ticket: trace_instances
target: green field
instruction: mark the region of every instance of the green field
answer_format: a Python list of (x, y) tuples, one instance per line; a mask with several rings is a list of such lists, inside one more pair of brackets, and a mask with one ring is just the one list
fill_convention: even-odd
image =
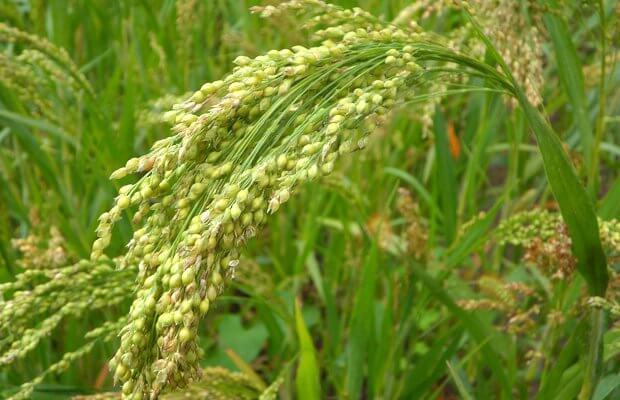
[(613, 0), (358, 0), (289, 0), (4, 0), (0, 2), (0, 398), (23, 399), (417, 399), (620, 399), (620, 2)]

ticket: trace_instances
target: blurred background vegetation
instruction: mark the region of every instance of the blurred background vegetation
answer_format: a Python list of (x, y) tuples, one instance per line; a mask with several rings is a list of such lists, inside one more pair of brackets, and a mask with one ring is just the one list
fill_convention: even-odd
[[(294, 198), (245, 249), (236, 280), (201, 325), (205, 364), (242, 372), (259, 390), (277, 381), (281, 399), (301, 398), (296, 386), (304, 372), (320, 378), (321, 398), (431, 399), (576, 398), (581, 386), (587, 329), (584, 316), (589, 306), (584, 283), (571, 265), (570, 242), (560, 221), (548, 221), (557, 209), (545, 178), (542, 161), (521, 111), (495, 93), (472, 92), (424, 105), (412, 104), (396, 113), (389, 124), (375, 133), (367, 149), (339, 166), (337, 173), (324, 182), (311, 184)], [(274, 24), (250, 13), (249, 8), (267, 1), (223, 0), (4, 0), (0, 7), (0, 92), (0, 282), (9, 282), (25, 268), (66, 265), (88, 257), (98, 216), (109, 207), (118, 188), (107, 177), (128, 159), (146, 152), (154, 141), (168, 135), (169, 127), (160, 116), (185, 94), (229, 72), (233, 58), (309, 42), (294, 18), (281, 17)], [(620, 217), (620, 73), (617, 67), (620, 7), (616, 1), (515, 1), (512, 9), (524, 26), (509, 26), (510, 19), (485, 20), (485, 28), (508, 32), (505, 46), (511, 46), (518, 27), (537, 34), (538, 53), (515, 56), (516, 66), (539, 64), (538, 88), (544, 107), (595, 201), (599, 216), (607, 222)], [(116, 304), (66, 319), (24, 359), (0, 369), (0, 390), (7, 394), (83, 343), (85, 332), (128, 311), (130, 292)], [(105, 365), (117, 345), (114, 340), (96, 345), (63, 374), (52, 374), (36, 389), (35, 398), (59, 398), (114, 389)], [(435, 1), (402, 13), (416, 1), (332, 1), (346, 7), (359, 6), (389, 21), (414, 22), (430, 30), (450, 34), (464, 26), (463, 15)], [(612, 312), (604, 341), (604, 365), (595, 399), (620, 399), (620, 326)], [(612, 278), (606, 305), (613, 309), (620, 295), (619, 267), (620, 227), (609, 222), (606, 242)], [(114, 235), (113, 253), (131, 238), (131, 220), (125, 219)], [(317, 355), (311, 373), (298, 368), (299, 355), (309, 349)], [(62, 69), (44, 61), (40, 54), (74, 67)], [(16, 41), (8, 26), (32, 35)], [(299, 299), (299, 314), (296, 320), (295, 299)]]

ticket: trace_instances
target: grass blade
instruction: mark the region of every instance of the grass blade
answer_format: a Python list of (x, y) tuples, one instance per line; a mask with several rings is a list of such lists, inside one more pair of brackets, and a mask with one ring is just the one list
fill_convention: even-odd
[(481, 346), (480, 350), (484, 361), (498, 378), (504, 397), (509, 398), (512, 391), (512, 383), (501, 363), (502, 358), (500, 354), (489, 341), (493, 337), (494, 333), (490, 328), (477, 317), (471, 313), (467, 312), (460, 308), (442, 286), (422, 269), (414, 265), (410, 266), (413, 273), (432, 294), (439, 301), (457, 318), (460, 320), (473, 340)]
[(593, 396), (593, 400), (604, 400), (611, 397), (608, 396), (617, 388), (620, 387), (620, 374), (612, 374), (606, 376), (600, 380), (595, 392)]
[(300, 350), (300, 355), (295, 384), (296, 384), (297, 398), (301, 400), (316, 400), (321, 398), (320, 393), (319, 369), (316, 357), (316, 351), (302, 316), (300, 300), (297, 300), (295, 304), (295, 313), (296, 327)]
[(419, 195), (420, 200), (424, 202), (439, 218), (443, 218), (442, 212), (432, 196), (424, 186), (417, 178), (410, 174), (406, 172), (396, 168), (390, 167), (386, 167), (385, 170), (386, 173), (394, 176), (404, 181), (409, 184), (414, 191)]
[(561, 142), (548, 123), (542, 116), (525, 98), (521, 93), (521, 103), (524, 108), (531, 127), (535, 134), (542, 154), (546, 173), (549, 182), (571, 236), (573, 253), (577, 259), (577, 268), (588, 283), (590, 294), (601, 296), (605, 294), (608, 282), (607, 262), (601, 244), (597, 219), (592, 203), (584, 188), (578, 178)]
[(35, 128), (48, 133), (52, 136), (70, 145), (75, 149), (79, 150), (80, 145), (78, 141), (60, 128), (48, 123), (45, 121), (31, 118), (12, 112), (8, 110), (0, 109), (0, 117), (8, 119), (20, 124)]
[(364, 371), (364, 366), (367, 359), (369, 347), (371, 343), (371, 335), (374, 331), (374, 319), (373, 300), (375, 297), (375, 289), (377, 277), (377, 267), (378, 261), (376, 248), (374, 244), (364, 263), (361, 277), (360, 286), (355, 297), (350, 326), (350, 335), (347, 356), (348, 360), (347, 373), (347, 386), (349, 397), (353, 399), (360, 398), (363, 381)]
[(588, 284), (589, 290), (591, 294), (600, 296), (605, 294), (608, 282), (607, 261), (601, 245), (597, 220), (591, 200), (576, 174), (575, 170), (567, 155), (562, 143), (545, 118), (528, 100), (500, 55), (475, 19), (470, 16), (470, 20), (477, 31), (481, 39), (487, 45), (487, 50), (500, 65), (513, 83), (514, 93), (524, 111), (530, 126), (536, 137), (543, 159), (546, 174), (553, 193), (558, 203), (563, 218), (568, 228), (572, 241), (572, 249), (577, 261), (577, 268)]
[(471, 384), (465, 380), (465, 375), (461, 368), (453, 366), (450, 362), (446, 362), (448, 369), (449, 374), (454, 382), (457, 389), (462, 399), (467, 400), (475, 400), (471, 393)]
[(600, 206), (598, 214), (601, 218), (606, 220), (620, 217), (620, 179), (618, 177), (603, 199)]
[(554, 13), (546, 13), (543, 18), (553, 44), (553, 48), (556, 56), (556, 63), (561, 83), (565, 90), (573, 112), (574, 120), (581, 138), (581, 143), (586, 163), (588, 167), (588, 176), (590, 184), (594, 183), (592, 180), (597, 172), (596, 167), (591, 165), (593, 138), (592, 126), (588, 117), (588, 107), (586, 100), (582, 70), (582, 66), (571, 38), (571, 34), (565, 21), (561, 16)]
[(452, 243), (456, 235), (457, 225), (457, 185), (455, 173), (456, 166), (450, 152), (447, 131), (443, 115), (437, 110), (435, 114), (435, 119), (434, 124), (435, 128), (437, 172), (437, 184), (440, 186), (439, 195), (444, 217), (444, 223), (445, 235), (448, 243)]

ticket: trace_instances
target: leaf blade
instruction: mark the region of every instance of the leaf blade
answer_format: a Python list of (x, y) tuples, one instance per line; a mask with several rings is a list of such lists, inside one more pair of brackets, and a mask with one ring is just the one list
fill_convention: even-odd
[(316, 350), (302, 316), (300, 300), (297, 300), (295, 304), (295, 316), (296, 328), (300, 349), (300, 355), (295, 382), (297, 397), (301, 400), (316, 400), (320, 399), (320, 392), (319, 369), (316, 357)]

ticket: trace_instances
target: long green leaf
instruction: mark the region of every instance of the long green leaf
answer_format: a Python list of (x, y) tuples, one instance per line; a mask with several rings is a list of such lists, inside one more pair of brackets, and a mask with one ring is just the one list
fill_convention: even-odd
[(471, 385), (466, 379), (465, 374), (459, 366), (453, 366), (450, 362), (446, 362), (448, 370), (450, 376), (454, 382), (457, 389), (462, 399), (467, 400), (474, 400), (474, 397), (471, 393)]
[(48, 133), (52, 136), (60, 140), (69, 144), (74, 148), (79, 150), (80, 145), (77, 139), (67, 133), (60, 128), (49, 123), (43, 120), (38, 120), (3, 109), (0, 109), (0, 117), (8, 119), (27, 126), (35, 128)]
[(348, 394), (351, 399), (356, 399), (360, 398), (364, 374), (364, 367), (368, 358), (369, 348), (374, 330), (374, 317), (373, 300), (375, 297), (375, 289), (377, 277), (377, 265), (378, 263), (376, 247), (373, 245), (369, 253), (366, 257), (363, 267), (360, 286), (355, 297), (354, 306), (351, 319), (351, 324), (348, 347), (347, 384)]
[(444, 217), (444, 223), (445, 235), (448, 243), (452, 243), (456, 235), (457, 225), (457, 185), (455, 171), (456, 166), (450, 152), (448, 140), (448, 134), (443, 115), (438, 109), (435, 113), (434, 123), (436, 146), (435, 144), (437, 168), (437, 183), (440, 187), (439, 193), (440, 201)]
[(601, 296), (605, 294), (608, 283), (607, 261), (600, 241), (597, 217), (590, 199), (578, 178), (573, 167), (564, 150), (561, 142), (548, 123), (536, 109), (528, 102), (523, 93), (519, 92), (520, 102), (524, 109), (530, 125), (536, 136), (543, 159), (546, 173), (553, 192), (571, 236), (573, 252), (577, 259), (577, 268), (588, 283), (590, 294)]
[(564, 149), (560, 140), (542, 114), (530, 103), (512, 75), (508, 67), (478, 23), (470, 15), (470, 20), (477, 31), (481, 39), (487, 45), (487, 50), (500, 65), (513, 84), (513, 92), (524, 111), (530, 126), (536, 137), (542, 156), (547, 177), (553, 193), (558, 203), (563, 218), (568, 228), (572, 243), (572, 249), (577, 261), (577, 268), (588, 284), (590, 294), (601, 296), (605, 294), (608, 282), (607, 262), (602, 247), (599, 235), (598, 223), (592, 202), (585, 189), (581, 183)]
[(447, 268), (451, 268), (455, 267), (486, 241), (496, 216), (504, 202), (504, 198), (500, 198), (489, 211), (487, 211), (483, 217), (477, 219), (469, 226), (464, 234), (459, 236), (447, 252), (445, 262)]
[[(584, 79), (582, 73), (582, 66), (574, 45), (571, 39), (571, 35), (565, 20), (561, 16), (556, 13), (548, 13), (544, 15), (544, 21), (551, 38), (555, 55), (560, 81), (568, 96), (568, 100), (572, 108), (574, 119), (580, 135), (583, 152), (588, 168), (592, 168), (591, 162), (593, 141), (593, 136), (592, 127), (588, 115), (588, 106), (586, 102), (584, 83)], [(588, 177), (592, 178), (593, 174), (597, 171), (588, 171)]]
[(303, 319), (300, 302), (296, 300), (295, 309), (296, 328), (300, 349), (300, 354), (295, 383), (296, 384), (297, 398), (301, 400), (317, 400), (321, 398), (320, 393), (319, 369), (316, 357), (316, 351), (313, 343)]
[(620, 387), (620, 374), (610, 374), (600, 380), (595, 392), (593, 396), (593, 400), (599, 400), (612, 399), (608, 396), (617, 388)]
[(620, 217), (620, 177), (616, 179), (616, 180), (605, 196), (601, 203), (599, 210), (599, 216), (604, 219), (609, 219), (616, 218)]

